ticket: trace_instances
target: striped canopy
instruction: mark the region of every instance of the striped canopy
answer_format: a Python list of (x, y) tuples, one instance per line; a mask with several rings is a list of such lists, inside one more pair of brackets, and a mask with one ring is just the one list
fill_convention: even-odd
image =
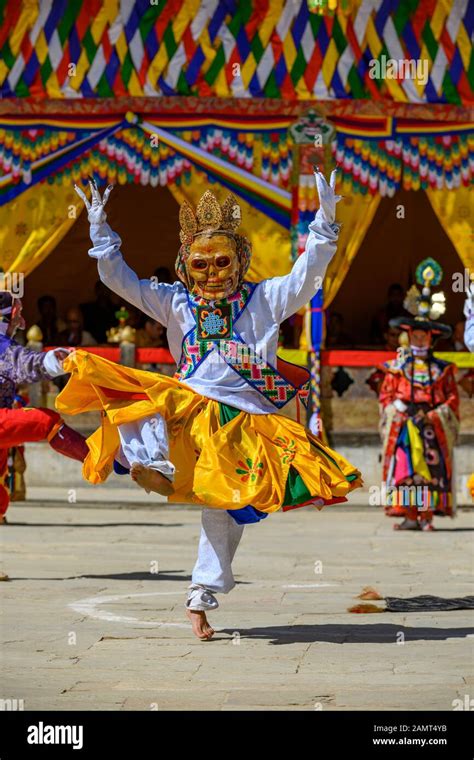
[[(0, 91), (3, 98), (18, 97), (80, 98), (86, 97), (190, 95), (228, 97), (258, 97), (292, 99), (365, 99), (412, 103), (438, 103), (467, 104), (472, 102), (474, 63), (470, 41), (474, 23), (474, 3), (467, 0), (372, 0), (308, 3), (317, 9), (338, 6), (331, 15), (310, 13), (307, 0), (85, 0), (0, 0)], [(418, 73), (403, 68), (401, 61), (418, 62)]]

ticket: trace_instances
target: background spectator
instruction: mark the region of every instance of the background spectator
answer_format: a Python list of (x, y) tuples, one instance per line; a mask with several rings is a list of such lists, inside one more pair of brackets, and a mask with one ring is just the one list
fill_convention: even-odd
[(389, 322), (392, 318), (410, 314), (403, 305), (405, 295), (404, 290), (401, 285), (397, 283), (393, 283), (389, 287), (387, 295), (387, 302), (385, 306), (377, 312), (373, 318), (371, 325), (370, 338), (371, 343), (378, 344), (383, 344), (385, 341), (385, 334), (389, 327)]
[(98, 343), (107, 343), (106, 333), (109, 328), (117, 324), (117, 319), (115, 313), (119, 307), (118, 300), (99, 279), (94, 286), (95, 301), (85, 303), (80, 306), (83, 317), (84, 328), (93, 336)]
[(157, 278), (158, 282), (172, 284), (174, 281), (170, 271), (167, 267), (161, 266), (154, 271), (154, 276)]
[(36, 324), (41, 330), (43, 337), (43, 344), (53, 346), (57, 344), (58, 336), (61, 331), (65, 329), (66, 326), (63, 320), (57, 318), (57, 307), (55, 298), (50, 295), (43, 295), (38, 299), (37, 304), (38, 311), (40, 316)]
[(394, 327), (388, 327), (384, 334), (384, 339), (385, 343), (384, 348), (387, 351), (397, 351), (400, 345), (399, 342), (399, 338), (402, 331), (398, 328)]
[(328, 320), (326, 336), (326, 348), (347, 347), (352, 347), (353, 342), (349, 334), (344, 331), (344, 317), (338, 312), (331, 312), (328, 316)]
[(83, 319), (81, 311), (78, 307), (72, 307), (68, 309), (66, 317), (66, 329), (61, 332), (58, 337), (58, 345), (73, 346), (90, 346), (97, 345), (97, 342), (90, 332), (83, 329)]
[(168, 348), (168, 344), (166, 336), (166, 329), (159, 323), (154, 320), (147, 318), (144, 323), (143, 327), (139, 328), (136, 333), (136, 347), (157, 347)]

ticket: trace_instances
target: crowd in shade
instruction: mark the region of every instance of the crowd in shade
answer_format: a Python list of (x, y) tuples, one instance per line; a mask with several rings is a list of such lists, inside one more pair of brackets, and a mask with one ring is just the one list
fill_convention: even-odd
[[(337, 349), (368, 348), (372, 347), (388, 351), (396, 351), (400, 344), (401, 329), (390, 325), (391, 320), (401, 317), (410, 316), (404, 305), (405, 293), (403, 287), (397, 283), (392, 283), (388, 289), (386, 304), (376, 311), (370, 323), (370, 328), (367, 337), (367, 345), (358, 345), (346, 324), (343, 315), (336, 311), (328, 310), (325, 347)], [(450, 338), (444, 338), (437, 341), (436, 346), (437, 351), (467, 351), (464, 340), (465, 319), (461, 319), (452, 326), (452, 334)]]
[[(44, 345), (71, 346), (90, 346), (107, 344), (107, 331), (118, 324), (117, 311), (123, 306), (129, 314), (125, 323), (135, 329), (135, 342), (138, 347), (150, 347), (168, 348), (166, 329), (159, 323), (144, 314), (134, 306), (123, 302), (99, 280), (95, 284), (94, 299), (85, 303), (70, 306), (62, 318), (58, 316), (56, 300), (52, 295), (43, 295), (37, 301), (38, 317), (36, 324), (42, 331)], [(397, 351), (402, 330), (388, 324), (393, 318), (409, 315), (404, 306), (404, 289), (400, 284), (394, 283), (388, 288), (386, 304), (374, 313), (365, 341), (361, 344), (354, 337), (342, 314), (334, 310), (328, 309), (325, 346), (329, 349), (375, 348), (388, 351)], [(280, 346), (290, 348), (297, 348), (304, 321), (302, 314), (296, 314), (281, 325)], [(463, 340), (465, 320), (461, 319), (453, 326), (452, 337), (437, 341), (436, 348), (441, 351), (468, 351)], [(153, 273), (158, 282), (173, 283), (171, 272), (165, 267), (160, 267)]]
[[(44, 295), (39, 298), (37, 304), (38, 317), (35, 323), (40, 329), (43, 337), (42, 341), (45, 346), (66, 346), (83, 347), (107, 344), (107, 332), (118, 324), (117, 313), (123, 306), (128, 314), (126, 324), (135, 329), (135, 342), (138, 347), (168, 348), (166, 329), (156, 321), (145, 315), (134, 306), (124, 302), (113, 293), (99, 280), (95, 284), (94, 297), (91, 301), (69, 307), (63, 318), (58, 316), (57, 301), (52, 295)], [(165, 267), (159, 267), (154, 274), (158, 282), (172, 283), (171, 272)]]

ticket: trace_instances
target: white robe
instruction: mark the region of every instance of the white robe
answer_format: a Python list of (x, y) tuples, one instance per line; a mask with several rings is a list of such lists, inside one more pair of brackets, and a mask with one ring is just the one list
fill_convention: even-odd
[[(243, 313), (234, 325), (253, 352), (275, 367), (280, 324), (310, 301), (320, 287), (328, 264), (337, 249), (338, 224), (331, 225), (317, 217), (310, 225), (305, 251), (298, 259), (288, 275), (264, 280), (258, 284)], [(170, 351), (176, 362), (180, 361), (183, 338), (194, 327), (194, 318), (188, 305), (186, 289), (180, 281), (173, 284), (157, 283), (149, 279), (141, 280), (125, 262), (120, 251), (121, 238), (105, 223), (100, 225), (91, 225), (91, 237), (93, 245), (88, 254), (97, 259), (100, 279), (111, 290), (166, 327)], [(186, 380), (185, 384), (204, 396), (254, 414), (275, 413), (275, 406), (244, 380), (216, 352), (212, 352)]]

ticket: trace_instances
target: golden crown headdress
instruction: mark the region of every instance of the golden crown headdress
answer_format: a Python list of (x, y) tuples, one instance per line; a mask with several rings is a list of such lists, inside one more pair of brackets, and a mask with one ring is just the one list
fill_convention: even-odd
[(196, 236), (203, 234), (212, 234), (221, 233), (233, 236), (241, 221), (241, 212), (240, 207), (233, 195), (229, 194), (221, 206), (212, 191), (207, 190), (200, 199), (195, 212), (190, 204), (186, 201), (180, 206), (179, 219), (181, 227), (180, 234), (180, 239), (183, 244), (190, 244)]

